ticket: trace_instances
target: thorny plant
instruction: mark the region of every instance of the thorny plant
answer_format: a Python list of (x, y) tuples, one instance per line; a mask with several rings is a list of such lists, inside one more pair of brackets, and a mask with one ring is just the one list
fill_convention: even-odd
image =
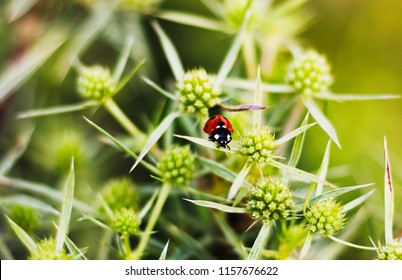
[[(60, 60), (54, 63), (57, 77), (64, 80), (68, 69), (59, 70), (60, 63), (67, 60), (77, 74), (76, 91), (82, 103), (30, 110), (19, 113), (18, 118), (51, 121), (78, 111), (85, 117), (79, 119), (88, 125), (83, 130), (95, 129), (101, 137), (101, 145), (109, 145), (133, 159), (134, 164), (125, 168), (128, 176), (105, 180), (91, 180), (89, 164), (96, 168), (96, 162), (105, 148), (93, 143), (96, 139), (85, 139), (76, 124), (60, 126), (65, 131), (79, 131), (68, 134), (65, 141), (48, 139), (42, 146), (48, 146), (48, 156), (57, 159), (49, 164), (65, 176), (62, 189), (28, 180), (31, 176), (11, 177), (11, 172), (26, 151), (34, 129), (26, 129), (16, 146), (3, 156), (0, 165), (0, 185), (7, 188), (0, 201), (5, 211), (6, 222), (28, 250), (27, 259), (74, 259), (99, 258), (144, 259), (149, 258), (172, 259), (195, 258), (203, 259), (226, 258), (212, 249), (217, 245), (227, 247), (231, 258), (248, 259), (295, 259), (318, 258), (328, 240), (345, 247), (376, 251), (379, 259), (402, 259), (402, 242), (393, 237), (394, 188), (392, 184), (389, 158), (385, 140), (385, 244), (373, 241), (370, 246), (347, 242), (348, 235), (359, 222), (359, 211), (374, 191), (373, 184), (341, 186), (327, 180), (331, 143), (341, 146), (335, 129), (317, 101), (350, 101), (399, 98), (395, 95), (336, 94), (328, 91), (333, 79), (327, 58), (311, 48), (301, 47), (295, 38), (308, 17), (301, 21), (304, 1), (290, 0), (274, 5), (269, 1), (201, 1), (216, 18), (176, 11), (157, 10), (158, 1), (79, 1), (90, 13), (87, 23), (76, 31), (77, 36), (67, 37), (72, 27), (63, 26), (45, 33), (23, 58), (19, 75), (11, 81), (12, 70), (6, 73), (0, 84), (2, 102), (56, 53)], [(116, 102), (125, 92), (126, 86), (139, 70), (153, 62), (144, 51), (140, 60), (134, 50), (147, 48), (145, 37), (119, 37), (117, 42), (125, 42), (113, 71), (97, 62), (92, 65), (84, 65), (84, 51), (101, 33), (114, 42), (112, 19), (122, 14), (139, 29), (138, 17), (144, 14), (152, 15), (151, 27), (156, 34), (174, 77), (165, 87), (147, 77), (142, 78), (146, 85), (162, 95), (164, 105), (156, 118), (139, 105), (137, 115), (146, 115), (148, 127), (135, 123)], [(158, 22), (157, 18), (233, 35), (233, 40), (216, 74), (208, 72), (205, 67), (184, 68), (175, 46)], [(319, 126), (330, 138), (317, 172), (307, 172), (297, 167), (302, 154), (306, 134), (312, 126)], [(213, 114), (229, 115), (234, 128), (233, 141), (228, 144), (230, 148), (220, 147), (201, 132), (203, 124)], [(103, 107), (124, 130), (124, 136), (107, 132), (108, 122), (103, 126), (93, 121)], [(12, 233), (5, 230), (7, 238), (0, 236), (0, 253), (3, 259), (17, 257), (11, 245)], [(270, 83), (276, 67), (285, 69), (279, 83)], [(148, 173), (147, 183), (133, 183), (132, 177)], [(132, 58), (139, 61), (127, 74), (123, 75)], [(219, 238), (215, 238), (217, 229), (221, 231)], [(87, 186), (100, 183), (103, 187)], [(336, 255), (324, 254), (326, 259)], [(127, 32), (131, 25), (123, 26)]]

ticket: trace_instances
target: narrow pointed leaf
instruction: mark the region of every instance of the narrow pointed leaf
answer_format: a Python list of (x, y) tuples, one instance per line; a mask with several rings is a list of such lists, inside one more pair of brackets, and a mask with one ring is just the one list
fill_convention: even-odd
[(64, 200), (62, 206), (59, 223), (58, 226), (59, 228), (57, 232), (56, 239), (56, 251), (60, 251), (63, 246), (67, 236), (73, 206), (74, 196), (75, 181), (74, 168), (74, 160), (72, 160), (69, 174), (65, 183), (64, 190)]
[[(106, 136), (109, 139), (119, 148), (135, 159), (138, 159), (138, 156), (122, 143), (107, 132), (85, 117), (83, 117), (88, 123), (96, 129), (102, 134)], [(141, 164), (156, 175), (160, 175), (160, 173), (158, 169), (152, 165), (144, 161), (141, 161)]]
[(242, 169), (238, 174), (233, 182), (233, 183), (229, 190), (228, 195), (228, 199), (231, 200), (235, 197), (243, 183), (244, 183), (245, 179), (247, 176), (251, 168), (252, 164), (251, 164), (247, 162), (243, 167)]
[(257, 260), (261, 251), (264, 247), (268, 239), (270, 233), (271, 225), (268, 225), (264, 223), (250, 251), (248, 256), (248, 260)]
[(141, 210), (139, 214), (139, 218), (142, 219), (143, 219), (152, 207), (154, 204), (154, 202), (159, 192), (159, 189), (157, 189), (152, 196), (148, 201), (144, 207)]
[[(262, 106), (262, 97), (261, 84), (260, 67), (258, 67), (257, 74), (255, 89), (254, 98), (254, 104)], [(259, 110), (257, 110), (253, 112), (253, 127), (256, 128), (260, 128), (261, 126), (261, 118), (262, 112)]]
[(280, 145), (290, 140), (307, 131), (307, 130), (315, 125), (316, 125), (316, 123), (312, 123), (310, 124), (302, 125), (302, 126), (292, 131), (286, 135), (285, 135), (279, 139), (278, 138), (275, 142), (275, 144)]
[(346, 93), (339, 94), (327, 92), (324, 93), (315, 95), (315, 98), (326, 100), (342, 102), (345, 101), (363, 101), (376, 100), (380, 100), (397, 99), (401, 97), (400, 95), (394, 94), (386, 94), (388, 93), (380, 94), (344, 94)]
[(91, 101), (87, 101), (80, 103), (76, 104), (59, 106), (47, 108), (30, 110), (18, 113), (17, 118), (21, 119), (47, 116), (61, 114), (74, 112), (96, 107), (100, 105), (99, 102)]
[(182, 63), (176, 50), (174, 46), (159, 24), (155, 21), (152, 24), (152, 25), (157, 34), (162, 45), (163, 50), (173, 73), (177, 82), (182, 82), (183, 78), (184, 70), (182, 64)]
[(73, 254), (74, 258), (74, 259), (81, 260), (87, 260), (83, 251), (77, 247), (77, 246), (70, 238), (66, 237), (65, 244), (69, 251)]
[[(305, 137), (306, 131), (305, 131), (298, 135), (297, 135), (293, 144), (292, 151), (288, 162), (287, 165), (290, 166), (296, 167), (301, 155)], [(303, 126), (307, 125), (309, 116), (309, 113), (307, 113), (307, 114), (301, 125), (302, 126)]]
[(132, 78), (135, 74), (141, 67), (145, 62), (145, 60), (142, 60), (125, 76), (120, 80), (115, 91), (115, 92), (119, 92)]
[[(211, 160), (200, 156), (196, 159), (205, 167), (216, 175), (230, 182), (234, 181), (237, 175), (236, 173), (229, 169), (225, 166), (213, 160)], [(249, 187), (253, 186), (249, 183), (250, 182), (245, 181), (245, 185)]]
[(375, 190), (373, 190), (359, 197), (348, 203), (343, 206), (342, 213), (344, 213), (351, 210), (355, 208), (361, 204), (374, 193)]
[[(100, 221), (95, 218), (85, 214), (84, 213), (82, 217), (77, 220), (79, 221), (83, 221), (87, 220), (93, 223), (101, 228), (112, 231), (112, 229), (107, 225)], [(109, 217), (111, 216), (109, 215), (108, 215)]]
[(340, 149), (341, 146), (339, 142), (337, 134), (334, 128), (330, 122), (327, 118), (321, 111), (318, 106), (314, 101), (312, 98), (304, 98), (304, 103), (307, 108), (312, 116), (317, 122), (320, 126), (336, 144)]
[(169, 241), (171, 240), (168, 240), (165, 246), (164, 247), (164, 248), (159, 258), (159, 260), (166, 260), (167, 251), (169, 246)]
[(131, 52), (134, 42), (134, 36), (128, 36), (124, 45), (124, 48), (115, 67), (113, 71), (113, 75), (112, 79), (117, 83), (120, 79), (121, 75), (123, 74), (124, 68), (125, 68)]
[(186, 25), (214, 31), (229, 33), (231, 32), (225, 25), (218, 21), (214, 19), (202, 16), (184, 12), (178, 11), (163, 11), (155, 15), (162, 19), (182, 24)]
[(324, 185), (334, 188), (338, 188), (335, 185), (315, 175), (302, 170), (279, 162), (274, 160), (270, 160), (267, 162), (271, 165), (302, 179), (312, 182), (321, 183)]
[(385, 228), (385, 240), (387, 245), (393, 241), (393, 227), (394, 205), (394, 193), (391, 174), (391, 167), (388, 152), (387, 141), (385, 136), (384, 139), (384, 159), (385, 163), (384, 186), (384, 210), (385, 218), (384, 216)]
[(176, 134), (173, 136), (184, 139), (199, 145), (203, 146), (207, 148), (214, 149), (222, 152), (236, 154), (238, 153), (238, 149), (234, 148), (227, 149), (223, 148), (218, 148), (216, 144), (212, 142), (202, 138), (192, 137), (193, 136), (177, 135)]
[(239, 32), (235, 38), (217, 74), (214, 84), (214, 88), (219, 89), (222, 85), (224, 80), (225, 80), (233, 66), (236, 60), (244, 38), (247, 28), (248, 23), (251, 16), (251, 9), (248, 9), (245, 16)]
[[(327, 145), (323, 159), (319, 169), (318, 172), (317, 176), (324, 180), (325, 180), (328, 170), (330, 154), (330, 148), (331, 140), (329, 140)], [(323, 189), (323, 184), (321, 183), (317, 183), (316, 194), (316, 196), (320, 195), (322, 193)]]
[(143, 80), (150, 86), (163, 95), (168, 98), (172, 100), (177, 100), (176, 96), (173, 94), (163, 89), (151, 80), (145, 77), (143, 77)]
[(40, 211), (45, 213), (49, 213), (54, 215), (58, 215), (61, 213), (55, 209), (50, 205), (44, 202), (33, 197), (28, 196), (24, 195), (11, 195), (13, 196), (9, 196), (0, 198), (0, 205), (12, 205), (17, 204), (26, 206)]
[[(240, 78), (227, 77), (223, 83), (223, 86), (238, 89), (250, 90), (254, 90), (255, 88), (255, 81), (249, 80), (240, 79)], [(261, 83), (261, 90), (265, 92), (276, 93), (282, 93), (289, 94), (294, 92), (294, 88), (290, 86), (285, 84), (273, 84)]]
[(374, 247), (371, 247), (363, 246), (348, 242), (340, 239), (333, 236), (329, 236), (327, 237), (334, 241), (339, 243), (350, 247), (359, 249), (366, 250), (376, 251), (378, 249)]
[(309, 251), (311, 247), (313, 236), (314, 235), (310, 232), (312, 231), (308, 231), (304, 244), (300, 252), (299, 259), (302, 260), (306, 258)]
[(149, 137), (144, 147), (140, 153), (136, 161), (130, 171), (131, 173), (139, 163), (145, 156), (156, 142), (159, 140), (164, 133), (170, 126), (175, 119), (181, 115), (178, 113), (172, 113), (166, 117), (153, 132)]
[(183, 199), (199, 206), (215, 209), (228, 213), (247, 213), (247, 209), (246, 208), (236, 207), (226, 205), (214, 202), (202, 200), (195, 200), (185, 199), (185, 198)]
[(13, 230), (20, 240), (31, 253), (32, 253), (36, 252), (37, 248), (37, 246), (34, 240), (30, 237), (28, 233), (27, 233), (18, 225), (7, 216), (6, 217), (8, 222)]

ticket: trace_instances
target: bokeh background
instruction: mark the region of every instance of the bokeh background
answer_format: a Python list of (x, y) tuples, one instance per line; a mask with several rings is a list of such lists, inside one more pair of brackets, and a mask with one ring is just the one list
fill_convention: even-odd
[[(100, 185), (109, 178), (127, 174), (132, 161), (92, 140), (97, 133), (88, 128), (81, 118), (82, 112), (33, 120), (18, 120), (15, 115), (21, 111), (60, 104), (69, 104), (79, 101), (75, 89), (76, 72), (61, 57), (62, 52), (57, 52), (17, 86), (0, 103), (0, 157), (4, 156), (20, 137), (35, 128), (31, 139), (25, 152), (10, 172), (12, 176), (45, 183), (51, 185), (60, 180), (60, 173), (64, 170), (63, 159), (51, 156), (66, 134), (75, 135), (75, 140), (83, 150), (74, 151), (83, 158), (78, 161), (78, 174), (93, 186)], [(334, 78), (332, 91), (338, 93), (389, 93), (402, 94), (402, 5), (401, 1), (359, 0), (309, 0), (302, 10), (312, 18), (301, 34), (297, 35), (300, 41), (326, 55), (331, 65)], [(376, 193), (365, 203), (360, 227), (351, 235), (349, 241), (369, 245), (368, 235), (374, 240), (384, 240), (383, 219), (384, 135), (388, 141), (395, 191), (394, 235), (402, 237), (402, 99), (379, 101), (327, 102), (326, 111), (337, 131), (343, 149), (332, 146), (329, 177), (344, 185), (375, 183)], [(9, 6), (20, 1), (2, 0), (0, 6), (0, 71), (1, 89), (5, 91), (6, 85), (14, 82), (5, 80), (4, 73), (10, 64), (16, 63), (33, 40), (51, 28), (82, 25), (88, 16), (81, 3), (90, 1), (25, 1), (34, 4), (32, 9), (15, 21), (10, 21)], [(113, 24), (94, 35), (95, 39), (88, 44), (79, 56), (85, 64), (99, 63), (112, 66), (124, 42), (120, 39), (128, 32), (133, 32), (137, 38), (132, 56), (135, 60), (146, 57), (147, 61), (140, 75), (148, 76), (162, 84), (169, 84), (172, 75), (155, 34), (150, 25), (151, 15), (141, 14), (134, 11), (114, 15)], [(210, 71), (216, 71), (223, 59), (232, 37), (226, 34), (203, 30), (159, 19), (161, 25), (174, 43), (186, 68), (203, 66)], [(164, 99), (143, 83), (140, 78), (135, 77), (116, 99), (128, 116), (141, 126), (164, 108)], [(314, 171), (319, 167), (328, 139), (321, 129), (314, 127), (307, 135), (304, 152), (299, 167), (305, 170)], [(197, 1), (163, 0), (159, 6), (159, 10), (175, 9), (211, 16), (207, 9)], [(123, 132), (104, 111), (99, 110), (94, 117), (104, 128), (117, 134)], [(340, 251), (339, 259), (372, 258), (372, 253), (353, 249)], [(143, 178), (140, 171), (130, 175), (137, 183), (147, 183), (148, 178)], [(6, 232), (7, 223), (1, 222), (2, 232)], [(9, 192), (4, 187), (0, 187), (0, 195)], [(137, 114), (145, 108), (149, 115)], [(82, 188), (79, 192), (85, 193), (87, 188)]]

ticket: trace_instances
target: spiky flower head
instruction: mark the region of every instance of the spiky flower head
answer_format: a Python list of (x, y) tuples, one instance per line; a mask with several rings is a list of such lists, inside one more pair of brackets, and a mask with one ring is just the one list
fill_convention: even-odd
[(262, 163), (266, 162), (273, 157), (273, 153), (277, 146), (274, 142), (275, 138), (268, 126), (265, 126), (261, 129), (254, 129), (250, 130), (242, 137), (240, 145), (240, 151), (242, 155), (248, 157), (248, 161), (253, 162), (257, 162)]
[(158, 164), (158, 168), (161, 173), (162, 181), (171, 185), (184, 186), (188, 184), (193, 177), (194, 173), (194, 164), (195, 158), (191, 151), (190, 152), (190, 148), (187, 144), (186, 146), (175, 146), (168, 150), (165, 154), (160, 160)]
[(332, 197), (324, 201), (320, 201), (310, 206), (308, 210), (306, 211), (305, 216), (308, 222), (308, 227), (311, 232), (317, 232), (323, 236), (331, 236), (335, 234), (344, 227), (345, 220), (345, 216), (342, 212), (343, 207), (338, 203), (336, 203), (335, 199)]
[(290, 64), (288, 70), (286, 79), (288, 83), (294, 87), (297, 93), (307, 95), (311, 95), (322, 92), (326, 91), (332, 82), (332, 77), (330, 73), (330, 67), (325, 57), (312, 50), (309, 50), (299, 56), (295, 58), (294, 62)]
[(111, 73), (109, 69), (99, 65), (94, 65), (96, 66), (82, 67), (80, 70), (77, 82), (77, 91), (82, 97), (95, 100), (102, 101), (110, 97), (115, 94), (116, 86), (116, 82), (112, 79)]
[(276, 220), (288, 217), (293, 206), (292, 194), (287, 185), (283, 183), (280, 179), (270, 177), (267, 179), (259, 182), (254, 186), (249, 189), (248, 197), (247, 208), (252, 214), (252, 219), (261, 219), (264, 223), (269, 224)]
[(11, 206), (8, 212), (8, 215), (10, 218), (12, 220), (27, 232), (30, 233), (32, 232), (38, 227), (39, 223), (39, 215), (37, 210), (36, 209), (19, 204), (13, 204), (15, 205)]
[(120, 209), (115, 211), (111, 226), (115, 232), (119, 233), (121, 235), (125, 236), (132, 235), (137, 233), (140, 225), (141, 224), (141, 220), (140, 218), (133, 208), (122, 208)]
[(103, 198), (111, 210), (115, 211), (122, 208), (127, 208), (132, 207), (136, 208), (138, 201), (138, 194), (136, 189), (133, 183), (130, 179), (125, 177), (109, 180), (102, 189), (101, 192)]
[(181, 110), (186, 113), (199, 113), (203, 115), (207, 115), (209, 109), (215, 106), (220, 102), (220, 98), (221, 90), (214, 88), (214, 78), (210, 75), (202, 68), (198, 69), (194, 69), (186, 72), (183, 77), (183, 81), (177, 85), (179, 91), (178, 94), (178, 99), (181, 105)]
[(378, 254), (378, 259), (381, 260), (402, 260), (402, 243), (395, 241), (394, 241), (389, 244), (384, 246), (382, 246), (380, 245), (377, 252)]
[(48, 239), (43, 239), (36, 244), (36, 252), (31, 252), (29, 259), (34, 260), (73, 260), (73, 256), (69, 253), (65, 253), (67, 252), (63, 249), (59, 250), (56, 250), (56, 241), (51, 237)]

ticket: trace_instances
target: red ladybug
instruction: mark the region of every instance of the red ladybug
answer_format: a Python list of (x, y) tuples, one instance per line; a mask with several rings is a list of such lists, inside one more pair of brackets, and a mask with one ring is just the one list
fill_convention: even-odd
[(213, 142), (217, 142), (218, 144), (218, 148), (221, 147), (230, 149), (228, 145), (228, 144), (232, 139), (231, 133), (235, 132), (234, 131), (232, 126), (229, 120), (221, 115), (215, 115), (207, 120), (204, 126), (203, 131), (209, 135), (208, 139)]

